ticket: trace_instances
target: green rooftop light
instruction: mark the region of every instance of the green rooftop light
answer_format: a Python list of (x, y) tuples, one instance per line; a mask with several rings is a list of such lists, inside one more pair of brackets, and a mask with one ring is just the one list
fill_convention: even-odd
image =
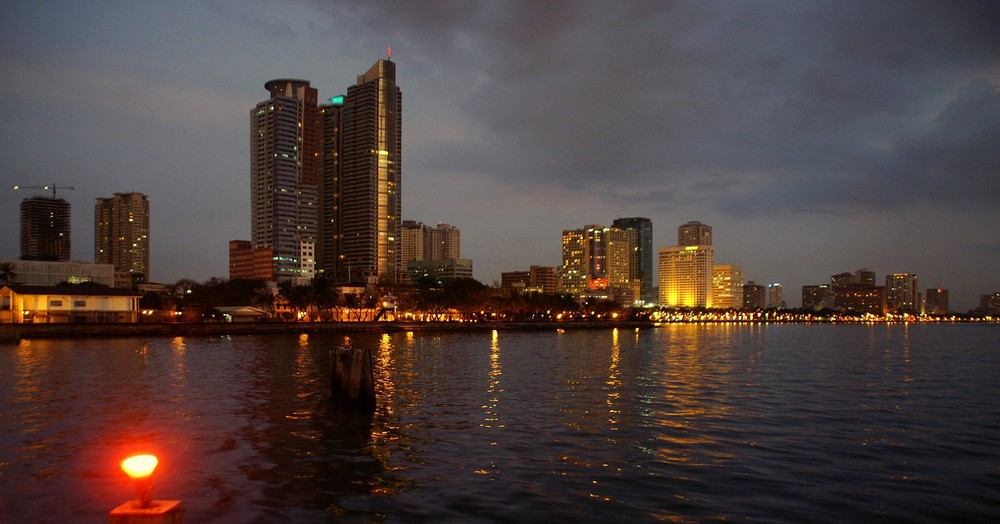
[(344, 97), (345, 96), (341, 95), (329, 99), (330, 103), (334, 105), (341, 106), (344, 104)]

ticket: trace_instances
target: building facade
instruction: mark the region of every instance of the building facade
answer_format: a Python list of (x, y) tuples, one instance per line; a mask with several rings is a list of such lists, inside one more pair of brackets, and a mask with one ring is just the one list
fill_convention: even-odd
[(242, 240), (230, 240), (229, 245), (229, 279), (236, 279), (261, 280), (270, 281), (273, 276), (273, 260), (271, 247), (254, 248), (252, 241)]
[(395, 63), (388, 60), (379, 60), (364, 74), (358, 76), (356, 85), (349, 87), (341, 108), (339, 166), (339, 250), (337, 262), (341, 271), (348, 265), (367, 280), (399, 281), (402, 277), (401, 245), (402, 117), (402, 94), (396, 83)]
[(150, 210), (147, 196), (140, 193), (117, 193), (109, 198), (97, 198), (95, 208), (95, 250), (94, 261), (99, 264), (111, 264), (117, 272), (126, 273), (130, 281), (135, 285), (144, 283), (150, 280)]
[(926, 289), (925, 296), (925, 314), (945, 314), (949, 312), (949, 294), (947, 289), (935, 288)]
[(678, 227), (678, 246), (687, 246), (712, 245), (712, 228), (698, 221), (690, 221)]
[(271, 94), (270, 98), (258, 103), (251, 113), (251, 240), (254, 248), (270, 248), (272, 252), (272, 280), (279, 281), (287, 280), (300, 281), (311, 279), (313, 275), (305, 271), (303, 250), (315, 245), (317, 233), (317, 184), (319, 159), (317, 90), (307, 81), (294, 79), (276, 79), (265, 83), (265, 89)]
[(646, 304), (653, 304), (658, 300), (654, 292), (654, 264), (653, 231), (652, 221), (648, 218), (640, 217), (616, 218), (613, 223), (613, 227), (628, 231), (633, 231), (635, 236), (635, 246), (632, 252), (632, 258), (631, 265), (633, 272), (631, 280), (639, 280), (639, 299)]
[(53, 261), (5, 260), (0, 260), (0, 263), (9, 263), (13, 268), (15, 275), (11, 282), (19, 284), (38, 286), (55, 286), (62, 283), (77, 284), (92, 283), (110, 287), (115, 287), (115, 268), (110, 264), (98, 264), (70, 261), (57, 262)]
[(133, 323), (138, 321), (140, 293), (129, 290), (100, 287), (16, 285), (0, 285), (0, 323)]
[(826, 284), (818, 285), (806, 285), (802, 286), (802, 308), (817, 311), (825, 309), (832, 309), (834, 306), (834, 297), (831, 286)]
[(61, 198), (37, 196), (22, 200), (20, 207), (20, 247), (22, 260), (67, 261), (71, 256), (71, 208), (69, 202)]
[(767, 305), (767, 286), (759, 285), (754, 281), (749, 281), (743, 287), (743, 309), (749, 311), (766, 309)]
[(664, 307), (707, 308), (713, 307), (712, 298), (712, 269), (714, 265), (714, 251), (711, 245), (689, 245), (687, 246), (670, 246), (661, 248), (659, 255), (659, 304)]
[(894, 273), (886, 276), (886, 283), (887, 307), (888, 311), (895, 312), (918, 313), (921, 308), (921, 298), (918, 289), (918, 282), (917, 275), (905, 273)]
[(735, 309), (739, 309), (743, 307), (743, 273), (742, 266), (729, 264), (727, 265), (714, 265), (712, 273), (712, 303), (714, 308)]

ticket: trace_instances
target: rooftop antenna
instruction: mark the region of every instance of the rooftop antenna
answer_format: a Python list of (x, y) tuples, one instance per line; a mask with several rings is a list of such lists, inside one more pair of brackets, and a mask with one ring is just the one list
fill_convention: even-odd
[(387, 57), (390, 61), (391, 60), (391, 46), (387, 48)]

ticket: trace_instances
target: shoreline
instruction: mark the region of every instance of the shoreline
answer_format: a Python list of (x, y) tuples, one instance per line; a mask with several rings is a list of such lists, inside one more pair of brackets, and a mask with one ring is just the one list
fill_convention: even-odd
[[(218, 336), (302, 333), (312, 334), (316, 333), (431, 332), (520, 331), (538, 331), (558, 329), (648, 329), (667, 324), (684, 323), (723, 323), (746, 324), (791, 323), (851, 324), (864, 323), (901, 323), (905, 322), (887, 321), (769, 320), (751, 321), (698, 320), (694, 321), (621, 321), (607, 320), (561, 321), (485, 322), (418, 322), (396, 321), (362, 322), (293, 322), (271, 323), (242, 323), (82, 324), (21, 324), (0, 326), (0, 342), (13, 343), (26, 339), (137, 337)], [(949, 321), (925, 322), (914, 323), (967, 323), (970, 321)]]

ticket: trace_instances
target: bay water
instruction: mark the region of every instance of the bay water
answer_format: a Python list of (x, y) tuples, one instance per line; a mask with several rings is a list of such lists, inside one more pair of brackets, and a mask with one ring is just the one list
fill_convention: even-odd
[(372, 414), (341, 411), (330, 403), (330, 349), (345, 342), (343, 335), (310, 335), (32, 340), (0, 347), (0, 523), (107, 522), (108, 511), (135, 495), (118, 463), (132, 451), (153, 451), (161, 461), (154, 475), (154, 498), (183, 500), (186, 523), (353, 522), (714, 522), (1000, 522), (1000, 324), (671, 324), (643, 329), (352, 334), (352, 345), (372, 349), (379, 402)]

